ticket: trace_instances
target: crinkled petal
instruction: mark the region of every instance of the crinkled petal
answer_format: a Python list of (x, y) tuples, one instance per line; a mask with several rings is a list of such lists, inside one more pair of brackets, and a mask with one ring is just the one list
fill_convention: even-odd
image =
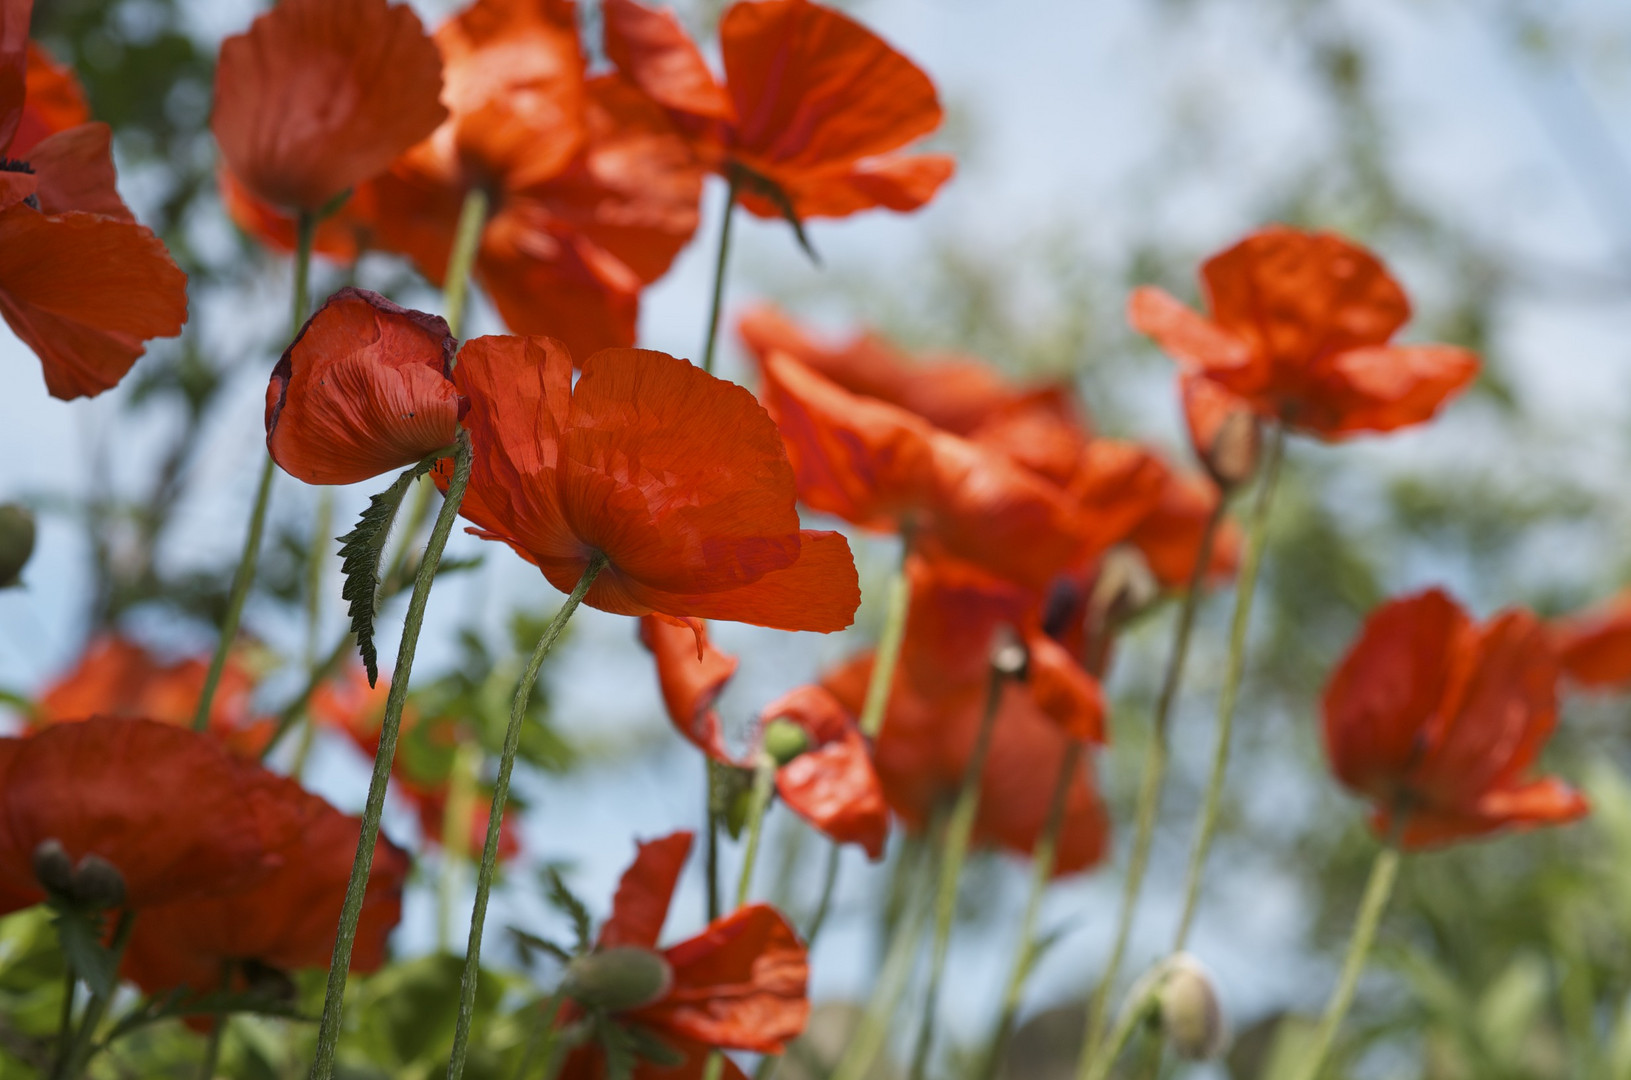
[(635, 860), (625, 872), (614, 897), (612, 913), (602, 926), (598, 941), (600, 947), (630, 946), (651, 949), (656, 948), (674, 891), (691, 846), (693, 833), (680, 831), (658, 839), (640, 843)]
[(724, 742), (721, 722), (713, 704), (738, 667), (738, 659), (715, 648), (708, 639), (705, 629), (699, 629), (652, 615), (641, 618), (640, 641), (653, 655), (663, 699), (670, 719), (680, 734), (714, 760), (735, 763)]
[(606, 0), (602, 5), (606, 54), (622, 74), (633, 81), (649, 97), (664, 108), (699, 117), (723, 120), (734, 119), (734, 109), (729, 95), (715, 79), (701, 53), (672, 10), (657, 10), (631, 0)]
[(34, 147), (29, 161), (36, 175), (39, 210), (48, 215), (77, 211), (99, 214), (123, 222), (134, 223), (135, 219), (118, 194), (111, 150), (111, 129), (103, 123), (88, 123), (45, 137)]

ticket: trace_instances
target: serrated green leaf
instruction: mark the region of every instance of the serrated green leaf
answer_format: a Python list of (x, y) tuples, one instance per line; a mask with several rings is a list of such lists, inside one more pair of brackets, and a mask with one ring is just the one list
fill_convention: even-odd
[(78, 912), (58, 911), (54, 922), (62, 948), (75, 972), (99, 997), (111, 996), (116, 984), (115, 960), (101, 942), (102, 930), (101, 920)]
[(639, 1058), (661, 1068), (677, 1068), (687, 1061), (685, 1054), (660, 1038), (653, 1031), (640, 1025), (628, 1024), (624, 1029), (628, 1037), (630, 1047)]
[(547, 867), (544, 872), (547, 890), (547, 898), (551, 905), (568, 916), (572, 923), (579, 952), (588, 952), (593, 946), (593, 920), (587, 908), (565, 884), (555, 867)]
[(513, 926), (508, 928), (520, 951), (524, 961), (530, 962), (532, 953), (542, 952), (565, 964), (573, 959), (573, 953), (552, 941)]
[(380, 566), (391, 528), (407, 490), (418, 477), (429, 471), (435, 460), (426, 459), (404, 471), (388, 488), (372, 497), (353, 530), (339, 538), (344, 581), (341, 592), (342, 599), (348, 601), (351, 629), (367, 672), (370, 687), (376, 685), (378, 676), (377, 655), (374, 639), (380, 581)]
[(608, 1018), (600, 1017), (597, 1021), (596, 1037), (603, 1053), (606, 1080), (631, 1080), (640, 1058), (635, 1040), (628, 1029)]

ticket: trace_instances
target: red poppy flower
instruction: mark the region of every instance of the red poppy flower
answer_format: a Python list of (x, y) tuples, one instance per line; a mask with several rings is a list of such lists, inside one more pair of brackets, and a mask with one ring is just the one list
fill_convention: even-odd
[[(279, 867), (251, 887), (222, 896), (181, 899), (145, 910), (135, 922), (122, 967), (123, 974), (150, 995), (182, 988), (202, 994), (222, 989), (224, 966), (230, 989), (241, 989), (249, 980), (246, 963), (288, 972), (329, 966), (339, 918), (360, 832), (360, 819), (343, 814), (293, 781), (259, 769), (246, 769), (241, 780), (261, 798), (278, 805), (297, 826), (287, 845), (278, 851)], [(410, 866), (407, 854), (381, 836), (376, 845), (350, 969), (359, 972), (374, 971), (386, 961), (386, 939), (400, 919), (402, 892)]]
[[(474, 736), (461, 730), (460, 722), (450, 718), (424, 719), (409, 698), (401, 719), (398, 749), (391, 766), (392, 791), (406, 800), (418, 820), (421, 836), (428, 845), (443, 846), (454, 752), (460, 743)], [(356, 663), (346, 673), (320, 685), (311, 700), (310, 713), (315, 722), (343, 733), (370, 760), (378, 754), (380, 733), (389, 692), (389, 677), (370, 687), (366, 670)], [(505, 862), (520, 854), (521, 846), (512, 804), (502, 816), (498, 856)], [(491, 807), (480, 803), (471, 816), (465, 851), (480, 851), (484, 844)]]
[(1502, 829), (1568, 822), (1587, 812), (1584, 798), (1555, 778), (1530, 780), (1525, 777), (1556, 723), (1557, 663), (1540, 621), (1526, 611), (1512, 610), (1478, 626), (1443, 592), (1435, 589), (1389, 602), (1369, 616), (1360, 637), (1334, 673), (1324, 695), (1324, 739), (1334, 772), (1344, 785), (1373, 801), (1373, 828), (1384, 837), (1398, 830), (1404, 848), (1423, 848), (1475, 837)]
[[(109, 634), (92, 641), (77, 665), (41, 693), (33, 719), (37, 725), (75, 721), (91, 716), (142, 718), (179, 726), (190, 726), (208, 671), (209, 657), (189, 657), (165, 665), (140, 645)], [(251, 702), (257, 678), (244, 653), (237, 649), (228, 656), (211, 704), (208, 730), (241, 757), (257, 759), (276, 726), (272, 719), (256, 715)]]
[[(807, 953), (794, 930), (773, 907), (752, 903), (710, 924), (701, 934), (662, 950), (657, 945), (676, 884), (693, 840), (687, 831), (640, 844), (636, 858), (619, 883), (611, 915), (601, 929), (597, 947), (644, 949), (660, 959), (671, 975), (667, 988), (654, 1002), (612, 1013), (617, 1022), (641, 1027), (684, 1057), (684, 1063), (668, 1068), (643, 1060), (633, 1070), (632, 1080), (701, 1076), (712, 1049), (740, 1049), (763, 1053), (780, 1053), (803, 1029), (809, 1014)], [(560, 1074), (562, 1080), (594, 1080), (605, 1075), (606, 1061), (598, 1043), (576, 1047), (567, 1057)], [(744, 1074), (726, 1058), (723, 1077), (743, 1080)], [(563, 1011), (563, 1023), (576, 1019), (576, 1006)]]
[[(855, 716), (820, 686), (804, 686), (791, 691), (764, 708), (759, 716), (759, 735), (777, 719), (796, 725), (806, 736), (807, 749), (776, 769), (777, 792), (789, 808), (835, 842), (860, 844), (874, 860), (882, 854), (888, 831), (888, 811), (872, 764), (866, 739), (856, 726)], [(641, 642), (653, 653), (660, 685), (671, 720), (680, 733), (715, 761), (740, 767), (752, 767), (756, 755), (737, 759), (724, 743), (720, 721), (712, 704), (738, 666), (737, 658), (721, 652), (708, 641), (706, 630), (649, 616), (641, 620)]]
[[(32, 0), (0, 0), (0, 315), (41, 360), (49, 394), (65, 400), (98, 394), (116, 384), (144, 351), (147, 339), (178, 334), (186, 318), (186, 280), (154, 233), (136, 223), (116, 192), (109, 128), (99, 123), (52, 129), (79, 114), (65, 99), (60, 77), (35, 60), (36, 77), (29, 79), (30, 51), (27, 33)], [(26, 96), (31, 85), (46, 95), (42, 107), (30, 111)]]
[(1337, 235), (1274, 226), (1261, 230), (1205, 262), (1202, 271), (1211, 317), (1201, 317), (1161, 290), (1141, 287), (1129, 300), (1129, 320), (1182, 363), (1242, 399), (1261, 414), (1319, 438), (1332, 439), (1363, 432), (1383, 432), (1424, 422), (1476, 377), (1480, 363), (1471, 351), (1446, 345), (1396, 346), (1387, 343), (1411, 315), (1405, 294), (1373, 253)]
[(1593, 689), (1619, 689), (1631, 683), (1631, 591), (1626, 591), (1595, 607), (1573, 615), (1551, 621), (1547, 628), (1563, 672), (1577, 685)]
[(215, 740), (190, 730), (148, 720), (95, 718), (46, 727), (24, 738), (0, 738), (0, 892), (12, 911), (44, 899), (31, 862), (37, 846), (50, 839), (59, 842), (73, 863), (92, 853), (110, 861), (123, 877), (126, 907), (140, 910), (192, 898), (224, 895), (255, 885), (278, 868), (299, 827), (287, 808), (258, 778), (269, 774), (233, 756)]
[(607, 0), (603, 7), (607, 56), (686, 130), (700, 159), (735, 183), (741, 203), (760, 217), (839, 217), (877, 207), (910, 212), (927, 202), (954, 171), (953, 160), (945, 155), (895, 155), (891, 152), (938, 128), (943, 116), (932, 81), (917, 66), (859, 23), (830, 8), (803, 0), (736, 3), (726, 12), (718, 28), (726, 81), (720, 86), (672, 12), (655, 10), (630, 0)]
[(454, 441), (463, 403), (449, 376), (457, 346), (443, 318), (399, 307), (375, 293), (347, 286), (333, 295), (301, 329), (273, 371), (266, 397), (267, 448), (283, 470), (310, 484), (348, 484), (409, 465)]
[(326, 0), (286, 0), (257, 18), (246, 33), (227, 38), (222, 45), (216, 73), (212, 129), (229, 168), (257, 198), (277, 206), (315, 213), (347, 190), (383, 171), (398, 155), (431, 132), (447, 115), (441, 104), (441, 57), (410, 6), (378, 0), (353, 0), (339, 5)]
[(90, 122), (91, 116), (83, 90), (71, 69), (57, 63), (44, 49), (29, 40), (26, 55), (25, 94), (22, 113), (9, 150), (11, 157), (26, 160), (31, 150), (40, 142), (51, 135)]
[[(364, 251), (374, 246), (375, 224), (378, 218), (376, 190), (371, 184), (365, 184), (355, 190), (341, 207), (316, 222), (312, 240), (312, 251), (342, 263), (354, 264)], [(298, 217), (258, 198), (226, 167), (217, 170), (217, 191), (227, 214), (239, 228), (270, 249), (285, 253), (294, 253), (298, 240)]]
[[(839, 533), (799, 530), (792, 471), (775, 426), (749, 392), (664, 353), (607, 349), (589, 358), (575, 387), (570, 355), (560, 343), (546, 338), (483, 337), (465, 344), (453, 378), (472, 403), (467, 420), (475, 453), (471, 479), (461, 510), (485, 538), (505, 541), (563, 591), (573, 589), (596, 554), (608, 560), (583, 602), (613, 613), (731, 620), (791, 630), (835, 631), (849, 625), (860, 599), (856, 574), (847, 542)], [(446, 483), (446, 462), (436, 475)]]
[(435, 37), (446, 64), (448, 119), (432, 136), (409, 151), (375, 185), (380, 245), (409, 256), (432, 283), (442, 283), (464, 197), (473, 187), (486, 190), (490, 202), (474, 270), (511, 331), (557, 336), (581, 357), (603, 348), (634, 344), (639, 290), (663, 274), (697, 227), (702, 173), (664, 113), (618, 75), (586, 79), (573, 5), (555, 0), (480, 0), (442, 26)]
[(1089, 561), (1115, 538), (1083, 515), (1060, 489), (1010, 460), (1007, 455), (934, 428), (918, 416), (884, 402), (853, 395), (785, 353), (772, 353), (763, 361), (765, 405), (779, 425), (798, 480), (799, 497), (813, 509), (833, 513), (864, 528), (887, 531), (912, 530), (914, 544), (970, 561), (1002, 576), (1041, 589), (1063, 569)]

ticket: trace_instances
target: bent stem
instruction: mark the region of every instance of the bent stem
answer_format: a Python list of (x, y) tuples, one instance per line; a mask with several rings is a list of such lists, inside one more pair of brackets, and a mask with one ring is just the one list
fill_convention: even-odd
[(718, 327), (721, 316), (727, 263), (737, 194), (737, 182), (732, 178), (728, 184), (726, 201), (722, 213), (709, 318), (702, 355), (702, 369), (712, 375), (717, 341)]
[(1077, 1070), (1077, 1077), (1086, 1077), (1108, 1019), (1108, 1005), (1125, 955), (1153, 841), (1169, 757), (1171, 716), (1181, 684), (1189, 645), (1216, 537), (1226, 516), (1226, 500), (1220, 497), (1205, 525), (1178, 616), (1146, 747), (1135, 813), (1135, 828), (1120, 904), (1116, 934), (1098, 986), (1090, 998), (1087, 1032)]
[(1309, 1051), (1296, 1073), (1292, 1074), (1295, 1080), (1316, 1080), (1351, 1004), (1382, 916), (1396, 880), (1401, 861), (1400, 849), (1389, 844), (1379, 851), (1370, 874), (1339, 979), (1325, 1010)]
[(402, 636), (391, 681), (355, 857), (347, 887), (329, 972), (315, 1055), (310, 1080), (332, 1080), (349, 966), (375, 850), (387, 787), (397, 744), (415, 653), (431, 588), (471, 474), (472, 454), (468, 432), (461, 429), (458, 435), (452, 475), (447, 493), (421, 558), (406, 614)]
[(484, 846), (476, 884), (475, 899), (461, 984), (460, 1002), (447, 1080), (458, 1080), (462, 1076), (467, 1055), (479, 973), (479, 961), (486, 913), (497, 862), (502, 820), (525, 715), (535, 681), (545, 659), (598, 576), (607, 564), (606, 556), (597, 552), (591, 559), (582, 576), (540, 638), (518, 683), (502, 748), (487, 826)]
[(874, 655), (874, 661), (858, 726), (867, 739), (876, 739), (881, 731), (901, 651), (911, 599), (911, 588), (907, 567), (912, 545), (912, 529), (909, 524), (902, 528), (900, 562), (888, 585), (885, 621)]
[(1043, 830), (1034, 849), (1029, 893), (1021, 924), (1017, 948), (1004, 994), (1000, 1016), (979, 1075), (984, 1080), (995, 1077), (1003, 1054), (1014, 1027), (1025, 984), (1034, 963), (1036, 949), (1035, 934), (1042, 900), (1057, 864), (1058, 845), (1071, 783), (1080, 765), (1083, 751), (1083, 741), (1074, 739), (1069, 742), (1056, 777)]
[(453, 336), (457, 337), (461, 330), (467, 301), (469, 281), (487, 215), (488, 197), (484, 189), (474, 186), (468, 191), (462, 204), (453, 244), (444, 274), (444, 317)]
[(980, 801), (980, 786), (1006, 679), (1002, 672), (993, 665), (984, 713), (943, 840), (935, 905), (935, 925), (925, 1003), (918, 1031), (910, 1074), (912, 1080), (921, 1080), (926, 1074), (929, 1055), (932, 1048), (939, 992), (948, 951), (961, 872), (967, 854)]
[[(228, 653), (235, 639), (261, 547), (275, 468), (269, 452), (263, 465), (243, 547), (231, 588), (218, 642), (210, 663), (191, 724), (195, 731), (207, 731), (212, 702), (221, 678)], [(298, 218), (291, 314), (291, 341), (303, 325), (306, 317), (309, 270), (316, 222), (310, 213), (302, 212)]]
[(1252, 512), (1245, 554), (1238, 579), (1225, 678), (1219, 697), (1214, 755), (1188, 871), (1183, 912), (1174, 941), (1173, 953), (1184, 949), (1195, 915), (1208, 852), (1214, 837), (1226, 776), (1235, 708), (1244, 669), (1250, 614), (1266, 539), (1269, 512), (1283, 457), (1286, 428), (1277, 424), (1267, 451), (1267, 458)]

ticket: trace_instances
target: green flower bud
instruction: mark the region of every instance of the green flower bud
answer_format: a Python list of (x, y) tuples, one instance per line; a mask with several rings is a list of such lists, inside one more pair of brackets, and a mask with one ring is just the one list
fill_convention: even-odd
[(34, 549), (36, 532), (34, 516), (27, 508), (14, 504), (2, 504), (0, 508), (0, 589), (19, 586), (21, 572), (28, 562)]
[(74, 871), (72, 861), (62, 844), (55, 839), (46, 839), (37, 845), (32, 855), (32, 865), (36, 879), (47, 892), (55, 896), (67, 896), (72, 892)]
[(1228, 1041), (1221, 1005), (1212, 979), (1204, 967), (1192, 956), (1181, 953), (1168, 960), (1157, 996), (1161, 1028), (1169, 1043), (1179, 1056), (1188, 1060), (1208, 1060), (1221, 1055)]
[(811, 748), (809, 737), (804, 729), (786, 718), (778, 717), (764, 727), (762, 737), (763, 750), (779, 766), (785, 765)]
[(638, 1008), (662, 999), (672, 987), (674, 973), (665, 959), (651, 950), (630, 946), (604, 948), (576, 958), (568, 966), (563, 988), (568, 996), (586, 1008), (617, 1012)]
[(93, 910), (106, 910), (123, 906), (126, 896), (126, 887), (122, 874), (112, 862), (96, 854), (86, 854), (74, 870), (70, 893), (78, 903)]

